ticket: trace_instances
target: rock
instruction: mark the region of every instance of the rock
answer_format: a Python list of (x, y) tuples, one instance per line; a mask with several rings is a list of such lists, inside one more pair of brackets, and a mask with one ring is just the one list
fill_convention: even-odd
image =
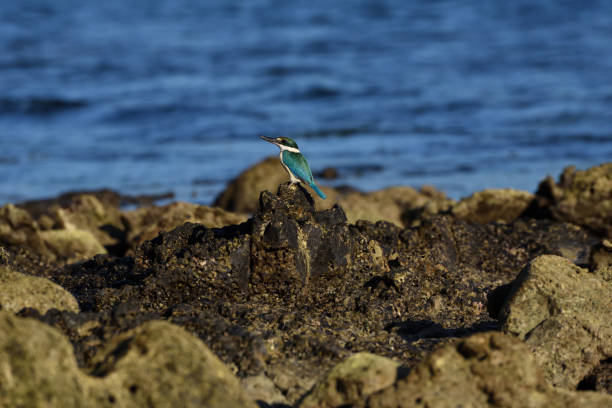
[(27, 247), (37, 252), (44, 252), (44, 245), (38, 234), (39, 229), (38, 225), (29, 214), (28, 212), (11, 204), (7, 204), (0, 208), (0, 241), (3, 245), (17, 247)]
[(93, 195), (86, 194), (74, 196), (67, 206), (63, 207), (54, 207), (50, 210), (51, 218), (55, 220), (59, 228), (64, 229), (78, 229), (88, 231), (104, 246), (110, 246), (117, 245), (120, 240), (123, 239), (123, 234), (117, 232), (123, 230), (123, 223), (121, 217), (121, 213), (118, 207), (114, 206), (105, 205)]
[(71, 311), (75, 313), (79, 313), (79, 307), (75, 298), (67, 291), (58, 285), (47, 279), (39, 277), (26, 275), (13, 271), (6, 267), (0, 267), (0, 305), (2, 310), (13, 312), (17, 312), (24, 308), (35, 308), (43, 315), (47, 310), (52, 309)]
[(173, 193), (169, 192), (151, 195), (137, 195), (135, 196), (122, 194), (108, 189), (102, 189), (98, 190), (74, 191), (64, 193), (54, 198), (43, 199), (27, 201), (19, 204), (19, 207), (25, 209), (37, 219), (46, 214), (53, 208), (69, 208), (75, 200), (82, 196), (92, 196), (106, 208), (118, 208), (124, 205), (150, 205), (159, 200), (168, 199), (173, 198)]
[(31, 212), (43, 230), (53, 231), (62, 230), (77, 230), (89, 232), (105, 249), (115, 253), (123, 250), (122, 244), (125, 239), (125, 228), (122, 213), (119, 209), (119, 196), (105, 190), (105, 194), (82, 194), (72, 193), (63, 195), (53, 200), (43, 200), (26, 203), (19, 205)]
[(286, 398), (276, 386), (273, 381), (264, 374), (259, 374), (259, 375), (247, 377), (240, 381), (246, 395), (252, 400), (256, 401), (260, 406), (289, 407), (289, 404)]
[[(500, 324), (486, 314), (487, 294), (512, 280), (529, 261), (540, 254), (564, 254), (585, 265), (589, 262), (593, 247), (601, 238), (576, 225), (549, 219), (520, 218), (508, 223), (477, 224), (461, 220), (436, 205), (445, 199), (430, 188), (412, 193), (393, 188), (381, 203), (409, 209), (401, 214), (401, 220), (416, 226), (408, 229), (386, 221), (349, 223), (342, 207), (318, 210), (310, 189), (283, 184), (276, 193), (262, 192), (254, 217), (238, 225), (207, 226), (183, 220), (205, 221), (214, 210), (179, 204), (140, 212), (135, 221), (129, 219), (131, 212), (121, 212), (125, 236), (136, 237), (151, 224), (151, 236), (166, 228), (125, 256), (100, 255), (83, 262), (56, 267), (44, 262), (21, 263), (17, 246), (6, 247), (5, 264), (16, 270), (49, 277), (75, 295), (83, 312), (77, 314), (52, 310), (41, 316), (26, 308), (19, 315), (34, 317), (63, 331), (72, 343), (79, 366), (92, 371), (98, 366), (94, 356), (114, 337), (156, 319), (167, 319), (201, 338), (230, 369), (262, 396), (261, 403), (282, 403), (275, 391), (279, 391), (289, 404), (296, 404), (323, 374), (355, 352), (367, 352), (413, 365), (437, 347), (477, 332), (498, 329)], [(40, 230), (55, 230), (63, 225), (44, 221), (46, 229), (40, 226), (41, 216), (35, 220)], [(356, 192), (337, 189), (338, 197)], [(604, 378), (595, 370), (588, 374)]]
[[(380, 220), (388, 221), (400, 226), (404, 225), (402, 220), (406, 212), (415, 212), (409, 217), (411, 223), (416, 217), (416, 213), (433, 214), (449, 208), (452, 201), (446, 198), (444, 194), (430, 187), (424, 187), (420, 192), (410, 187), (392, 187), (370, 193), (364, 193), (351, 189), (337, 189), (321, 187), (328, 197), (324, 201), (314, 194), (315, 209), (322, 210), (330, 209), (337, 204), (343, 208), (349, 222), (353, 223), (361, 219), (373, 222)], [(215, 200), (214, 205), (229, 211), (244, 213), (253, 213), (257, 208), (260, 191), (276, 191), (278, 185), (287, 180), (288, 176), (276, 156), (267, 159), (246, 170), (230, 183), (226, 189)]]
[(361, 403), (369, 396), (392, 385), (397, 379), (399, 364), (390, 359), (369, 353), (361, 352), (353, 355), (334, 367), (307, 395), (298, 407), (303, 408), (328, 408), (349, 406), (353, 407)]
[(565, 169), (557, 184), (549, 177), (540, 183), (536, 196), (537, 200), (529, 211), (532, 215), (541, 216), (549, 216), (558, 220), (570, 222), (590, 228), (599, 233), (612, 237), (612, 163), (607, 163), (578, 172), (573, 166)]
[(599, 276), (607, 282), (612, 283), (612, 240), (605, 239), (600, 243), (593, 247), (591, 254), (590, 269), (595, 275)]
[(92, 401), (85, 395), (83, 375), (78, 368), (72, 352), (72, 345), (57, 330), (35, 320), (20, 318), (4, 311), (0, 311), (0, 405), (7, 407), (74, 407), (93, 406)]
[(345, 210), (349, 223), (355, 223), (358, 219), (373, 222), (381, 220), (390, 222), (400, 227), (419, 224), (413, 222), (424, 214), (431, 215), (448, 209), (453, 201), (442, 195), (432, 192), (430, 187), (420, 192), (410, 187), (391, 187), (370, 193), (350, 192), (338, 198), (338, 204)]
[(339, 176), (338, 170), (336, 168), (332, 167), (326, 167), (315, 175), (316, 178), (318, 178), (330, 180), (337, 179)]
[(367, 407), (372, 408), (437, 407), (559, 407), (573, 406), (606, 407), (612, 405), (612, 396), (590, 392), (569, 392), (556, 389), (548, 385), (528, 349), (520, 340), (497, 332), (489, 332), (474, 335), (455, 343), (440, 348), (427, 357), (410, 372), (406, 377), (399, 380), (392, 386), (373, 395), (367, 401)]
[(256, 407), (255, 403), (248, 399), (241, 389), (237, 380), (231, 373), (199, 340), (182, 329), (168, 323), (159, 321), (151, 322), (111, 340), (96, 361), (97, 365), (89, 377), (77, 367), (70, 343), (55, 329), (29, 318), (20, 318), (0, 310), (0, 405), (6, 406), (51, 407), (129, 407), (133, 406), (238, 407)]
[(251, 213), (256, 210), (259, 196), (262, 191), (275, 191), (278, 185), (287, 180), (288, 176), (280, 163), (278, 156), (272, 156), (256, 164), (242, 172), (239, 176), (230, 182), (226, 188), (215, 200), (213, 205), (229, 211), (241, 213)]
[(356, 351), (364, 351), (401, 361), (419, 361), (436, 346), (479, 331), (498, 328), (498, 323), (486, 314), (486, 294), (503, 283), (511, 282), (531, 258), (544, 253), (587, 253), (597, 239), (575, 225), (546, 220), (521, 219), (508, 224), (471, 224), (447, 214), (423, 218), (418, 228), (403, 229), (389, 222), (348, 224), (341, 207), (317, 212), (307, 188), (282, 185), (276, 194), (262, 193), (259, 207), (253, 218), (239, 225), (211, 228), (189, 222), (143, 243), (131, 258), (100, 257), (55, 271), (53, 279), (76, 295), (84, 312), (95, 314), (99, 327), (86, 336), (62, 323), (74, 321), (73, 317), (42, 316), (43, 321), (63, 329), (75, 346), (77, 356), (84, 366), (90, 366), (92, 352), (109, 337), (162, 316), (198, 335), (242, 378), (266, 375), (291, 405), (295, 403), (322, 374)]
[(208, 228), (219, 228), (223, 226), (239, 224), (247, 220), (247, 215), (228, 212), (219, 208), (180, 202), (176, 202), (171, 204), (159, 207), (143, 207), (124, 213), (128, 223), (128, 233), (127, 237), (128, 245), (133, 251), (145, 241), (153, 239), (162, 231), (169, 231), (188, 222), (201, 224)]
[(483, 224), (496, 221), (508, 223), (513, 221), (523, 214), (533, 200), (534, 196), (527, 192), (511, 189), (488, 189), (474, 193), (469, 197), (463, 199), (458, 203), (452, 207), (452, 213), (458, 218), (465, 221)]
[(226, 366), (197, 338), (179, 327), (163, 321), (152, 321), (112, 339), (94, 361), (93, 376), (100, 378), (96, 398), (99, 402), (113, 400), (117, 401), (119, 406), (161, 406), (214, 407), (256, 407), (255, 403), (247, 398), (242, 390), (238, 381)]
[(544, 255), (535, 259), (521, 273), (514, 282), (507, 299), (500, 312), (500, 321), (504, 332), (513, 334), (524, 340), (534, 353), (536, 361), (542, 368), (548, 380), (555, 386), (572, 389), (601, 361), (612, 356), (612, 325), (609, 314), (612, 309), (612, 284), (558, 256)]
[(50, 261), (71, 262), (107, 252), (91, 231), (76, 228), (71, 222), (61, 226), (63, 229), (40, 230), (38, 223), (32, 218), (28, 212), (10, 204), (8, 204), (0, 209), (0, 242), (10, 247), (17, 248), (27, 248)]
[(56, 230), (40, 231), (39, 234), (48, 252), (52, 259), (62, 259), (69, 263), (89, 258), (99, 254), (105, 254), (106, 250), (102, 245), (90, 231), (77, 229), (62, 229)]

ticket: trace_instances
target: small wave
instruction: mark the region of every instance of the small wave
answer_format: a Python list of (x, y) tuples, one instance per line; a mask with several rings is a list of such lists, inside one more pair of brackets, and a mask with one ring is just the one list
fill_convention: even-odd
[(343, 128), (321, 129), (314, 130), (310, 131), (306, 131), (296, 135), (297, 138), (322, 138), (331, 136), (338, 137), (347, 137), (359, 134), (367, 133), (372, 131), (372, 127), (368, 126), (364, 126), (360, 127), (349, 127)]
[(18, 164), (19, 162), (18, 158), (9, 156), (0, 156), (0, 165), (11, 165)]
[(335, 166), (339, 172), (344, 174), (349, 173), (357, 176), (361, 176), (365, 174), (374, 173), (380, 172), (384, 170), (384, 166), (377, 164), (357, 164), (353, 165)]
[(476, 168), (474, 166), (467, 164), (460, 164), (451, 168), (440, 169), (416, 168), (402, 172), (402, 175), (409, 177), (438, 176), (461, 173), (462, 174), (472, 173), (476, 172)]
[(275, 77), (287, 77), (296, 75), (309, 74), (319, 74), (327, 72), (323, 68), (319, 67), (297, 66), (287, 65), (272, 65), (264, 69), (264, 75)]
[(53, 97), (31, 97), (29, 98), (4, 98), (0, 99), (0, 110), (1, 110), (7, 113), (17, 113), (37, 115), (48, 115), (74, 109), (79, 109), (88, 105), (85, 100), (72, 100)]
[(297, 94), (296, 97), (298, 99), (304, 99), (308, 100), (313, 99), (320, 99), (333, 98), (339, 96), (342, 92), (336, 88), (331, 87), (323, 85), (314, 85), (307, 88), (303, 91)]

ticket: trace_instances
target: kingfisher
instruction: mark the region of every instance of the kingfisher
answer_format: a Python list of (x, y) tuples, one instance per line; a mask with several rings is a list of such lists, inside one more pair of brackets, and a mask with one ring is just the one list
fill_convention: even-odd
[(326, 199), (326, 196), (315, 183), (309, 166), (306, 159), (301, 153), (296, 142), (290, 138), (286, 137), (282, 137), (272, 138), (264, 136), (260, 136), (260, 138), (278, 146), (280, 150), (279, 156), (281, 163), (289, 175), (291, 184), (299, 183), (301, 181), (309, 185), (322, 199)]

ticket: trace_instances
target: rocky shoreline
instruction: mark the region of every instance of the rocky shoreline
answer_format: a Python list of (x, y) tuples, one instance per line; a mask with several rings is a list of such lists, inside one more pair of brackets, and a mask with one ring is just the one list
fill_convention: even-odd
[(121, 209), (121, 196), (110, 191), (70, 194), (52, 200), (2, 206), (0, 212), (0, 406), (33, 406), (354, 407), (404, 407), (489, 406), (493, 407), (612, 406), (612, 162), (580, 172), (568, 167), (556, 182), (548, 176), (534, 194), (512, 190), (484, 190), (456, 203), (434, 188), (395, 187), (367, 194), (349, 188), (323, 189), (329, 198), (322, 202), (303, 188), (285, 184), (278, 160), (266, 160), (241, 174), (210, 207), (181, 203), (163, 206), (145, 205), (130, 211)]

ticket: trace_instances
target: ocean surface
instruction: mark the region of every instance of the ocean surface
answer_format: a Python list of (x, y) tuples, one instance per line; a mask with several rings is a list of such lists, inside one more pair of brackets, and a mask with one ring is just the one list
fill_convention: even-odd
[(316, 173), (329, 165), (338, 169), (339, 179), (320, 181), (325, 185), (349, 185), (367, 191), (394, 185), (434, 185), (455, 199), (485, 188), (510, 187), (532, 191), (547, 174), (557, 177), (565, 166), (587, 167), (612, 160), (612, 1), (414, 1), (396, 0), (374, 1), (184, 1), (180, 0), (142, 1), (0, 1), (0, 204), (52, 196), (71, 190), (110, 188), (126, 194), (154, 194), (173, 192), (178, 200), (209, 204), (231, 178), (265, 157), (277, 154), (277, 148), (258, 139), (259, 134), (294, 137)]

